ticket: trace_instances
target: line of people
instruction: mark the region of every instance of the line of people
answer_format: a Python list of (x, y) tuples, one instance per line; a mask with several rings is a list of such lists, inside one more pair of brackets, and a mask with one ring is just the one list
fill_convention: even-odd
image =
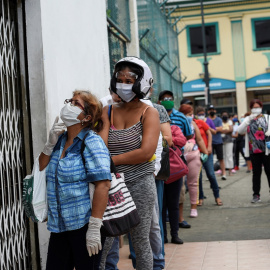
[[(100, 232), (103, 214), (107, 204), (111, 178), (110, 164), (112, 159), (118, 172), (124, 173), (125, 182), (135, 203), (141, 220), (138, 226), (130, 230), (129, 235), (131, 257), (134, 268), (140, 270), (165, 269), (164, 244), (168, 242), (166, 220), (168, 216), (170, 226), (171, 242), (175, 244), (183, 244), (183, 240), (178, 235), (179, 228), (188, 228), (192, 227), (184, 220), (183, 211), (186, 183), (190, 199), (190, 217), (196, 218), (198, 215), (197, 206), (203, 204), (202, 167), (205, 169), (217, 206), (223, 206), (214, 170), (212, 149), (216, 152), (222, 172), (222, 179), (226, 179), (225, 168), (232, 169), (233, 159), (228, 155), (232, 148), (232, 133), (232, 126), (226, 113), (222, 113), (222, 120), (217, 116), (213, 105), (208, 108), (209, 117), (205, 117), (205, 110), (201, 107), (196, 108), (196, 117), (194, 117), (194, 109), (190, 101), (183, 99), (177, 111), (173, 92), (166, 90), (159, 93), (158, 104), (154, 104), (149, 100), (153, 89), (153, 77), (150, 69), (144, 61), (135, 57), (126, 57), (116, 63), (110, 83), (110, 94), (100, 101), (88, 91), (75, 90), (71, 99), (67, 99), (60, 113), (62, 123), (58, 123), (58, 116), (49, 134), (48, 140), (39, 158), (40, 170), (46, 169), (48, 204), (48, 229), (51, 233), (49, 243), (46, 269), (116, 269), (119, 258), (119, 237), (103, 237)], [(189, 169), (186, 180), (182, 178), (170, 184), (154, 179), (161, 167), (162, 137), (167, 140), (169, 147), (176, 146), (181, 148)], [(255, 149), (252, 155), (260, 155), (260, 160), (250, 157), (259, 174), (259, 164), (264, 163), (268, 160), (262, 153)], [(238, 126), (240, 134), (255, 119), (253, 111), (243, 122), (244, 127)], [(95, 185), (92, 206), (90, 202), (89, 182)], [(254, 148), (262, 149), (263, 145), (254, 143)], [(264, 122), (260, 120), (260, 129)], [(258, 175), (256, 181), (258, 190)], [(263, 125), (264, 130), (269, 126)], [(81, 152), (83, 142), (85, 146)], [(256, 138), (259, 134), (253, 133)]]

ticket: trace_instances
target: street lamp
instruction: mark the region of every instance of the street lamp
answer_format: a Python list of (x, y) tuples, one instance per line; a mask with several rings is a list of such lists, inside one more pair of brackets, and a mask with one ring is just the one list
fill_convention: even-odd
[(204, 18), (203, 1), (204, 0), (200, 0), (201, 9), (202, 27), (202, 38), (203, 44), (204, 62), (204, 73), (205, 91), (205, 101), (206, 105), (210, 105), (211, 104), (211, 100), (209, 84), (209, 75), (208, 68), (207, 53), (206, 44), (205, 31)]

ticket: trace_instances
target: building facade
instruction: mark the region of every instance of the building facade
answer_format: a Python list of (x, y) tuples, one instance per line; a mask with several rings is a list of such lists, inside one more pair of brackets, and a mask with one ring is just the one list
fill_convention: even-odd
[[(263, 113), (270, 113), (270, 2), (266, 0), (238, 1), (234, 0), (215, 1), (206, 0), (203, 3), (207, 57), (210, 80), (210, 85), (211, 103), (216, 107), (218, 112), (226, 110), (232, 113), (238, 113), (239, 116), (249, 111), (249, 103), (252, 98), (259, 98), (264, 104)], [(183, 84), (183, 96), (193, 100), (195, 105), (205, 105), (204, 60), (202, 36), (202, 21), (200, 1), (183, 1), (171, 0), (166, 3), (167, 13), (174, 9), (170, 17), (174, 20), (180, 18), (178, 25), (184, 29), (179, 35), (179, 49), (181, 69), (185, 76), (185, 80)]]

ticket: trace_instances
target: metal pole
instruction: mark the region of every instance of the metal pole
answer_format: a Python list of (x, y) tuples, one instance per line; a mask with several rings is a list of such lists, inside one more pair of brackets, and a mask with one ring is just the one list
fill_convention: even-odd
[(200, 0), (201, 9), (202, 27), (202, 38), (203, 44), (204, 62), (204, 75), (205, 89), (206, 105), (210, 105), (211, 104), (211, 100), (209, 84), (209, 77), (208, 66), (207, 55), (206, 44), (205, 31), (204, 18), (203, 1), (204, 0)]

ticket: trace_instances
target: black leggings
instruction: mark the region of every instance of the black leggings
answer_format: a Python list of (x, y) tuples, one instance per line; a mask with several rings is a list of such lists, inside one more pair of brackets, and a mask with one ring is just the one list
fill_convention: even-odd
[(252, 177), (253, 185), (253, 195), (257, 195), (260, 196), (261, 182), (262, 164), (264, 167), (264, 169), (268, 180), (269, 188), (270, 186), (270, 155), (265, 155), (265, 153), (260, 153), (256, 154), (251, 154), (251, 160), (253, 169), (253, 179)]
[(163, 206), (162, 213), (163, 222), (164, 234), (164, 238), (168, 238), (167, 237), (166, 218), (167, 210), (168, 209), (170, 225), (171, 229), (171, 235), (172, 237), (176, 237), (178, 236), (179, 224), (179, 203), (180, 193), (183, 181), (182, 178), (170, 184), (164, 184)]
[(88, 227), (88, 223), (82, 228), (76, 230), (59, 233), (51, 233), (49, 243), (46, 270), (73, 270), (75, 266), (77, 270), (99, 270), (100, 255), (100, 251), (98, 255), (89, 256), (86, 246), (86, 234)]

